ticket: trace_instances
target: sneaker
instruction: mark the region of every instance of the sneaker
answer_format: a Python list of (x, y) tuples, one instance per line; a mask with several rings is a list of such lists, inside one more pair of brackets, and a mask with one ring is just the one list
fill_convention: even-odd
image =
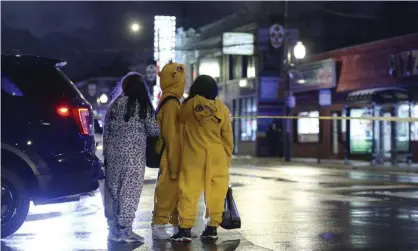
[(216, 240), (218, 239), (217, 232), (217, 228), (215, 227), (206, 226), (205, 230), (204, 230), (200, 236), (201, 239), (210, 240)]
[(176, 235), (179, 231), (179, 227), (177, 226), (173, 226), (173, 235)]
[(152, 238), (155, 240), (166, 240), (170, 239), (170, 235), (168, 234), (166, 230), (166, 226), (164, 225), (155, 225), (153, 226), (152, 227)]
[(129, 228), (124, 228), (120, 229), (120, 234), (118, 240), (118, 242), (130, 243), (135, 242), (144, 242), (144, 238), (138, 235), (132, 231), (132, 228), (128, 227)]
[[(197, 236), (200, 236), (194, 231), (192, 230), (194, 229), (190, 230), (190, 234), (192, 237), (193, 238), (197, 238)], [(173, 235), (176, 235), (179, 231), (179, 227), (177, 226), (173, 226)]]
[(173, 235), (170, 239), (175, 242), (191, 242), (192, 240), (191, 233), (191, 229), (189, 229), (179, 228), (177, 234)]
[[(179, 231), (179, 227), (177, 226), (173, 226), (173, 235), (176, 235)], [(195, 231), (194, 232), (192, 228), (191, 231), (191, 237), (193, 238), (197, 238), (198, 236), (198, 235)]]
[(120, 235), (120, 231), (118, 227), (116, 226), (110, 226), (109, 229), (107, 240), (110, 241), (118, 242)]

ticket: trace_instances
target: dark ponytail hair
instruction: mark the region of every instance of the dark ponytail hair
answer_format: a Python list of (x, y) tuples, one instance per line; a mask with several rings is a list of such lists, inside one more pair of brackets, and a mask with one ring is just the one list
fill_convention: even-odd
[(197, 95), (198, 95), (210, 100), (215, 100), (218, 95), (219, 89), (217, 83), (215, 79), (208, 75), (200, 75), (195, 79), (194, 83), (190, 86), (189, 97), (183, 102), (186, 102), (191, 99)]
[(125, 122), (128, 122), (130, 118), (134, 116), (137, 109), (137, 103), (139, 103), (140, 108), (138, 116), (142, 119), (146, 119), (148, 113), (154, 112), (154, 110), (150, 100), (148, 89), (143, 80), (142, 76), (137, 73), (130, 73), (124, 77), (122, 81), (122, 88), (124, 95), (128, 97), (127, 107), (127, 111), (124, 117)]

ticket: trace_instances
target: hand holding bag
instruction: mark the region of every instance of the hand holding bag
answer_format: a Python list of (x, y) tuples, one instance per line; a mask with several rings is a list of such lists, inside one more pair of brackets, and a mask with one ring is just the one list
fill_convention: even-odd
[(158, 154), (156, 151), (156, 146), (159, 138), (157, 137), (147, 137), (146, 144), (146, 166), (150, 168), (159, 168), (161, 159), (165, 146), (165, 144), (164, 143), (161, 150)]
[(229, 186), (226, 196), (225, 203), (225, 207), (222, 221), (220, 225), (223, 228), (227, 230), (237, 229), (241, 228), (241, 219), (235, 202), (233, 196), (232, 188), (230, 187)]

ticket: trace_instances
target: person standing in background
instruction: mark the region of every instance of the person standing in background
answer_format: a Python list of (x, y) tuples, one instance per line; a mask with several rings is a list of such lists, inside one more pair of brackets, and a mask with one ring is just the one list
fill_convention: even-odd
[(154, 206), (152, 222), (152, 235), (153, 239), (169, 239), (170, 237), (166, 229), (166, 225), (170, 223), (173, 227), (173, 232), (177, 234), (178, 228), (178, 217), (177, 206), (179, 195), (178, 178), (181, 162), (181, 138), (182, 132), (178, 117), (180, 109), (180, 99), (183, 95), (185, 87), (186, 78), (186, 74), (184, 65), (173, 62), (168, 62), (163, 68), (159, 74), (162, 94), (159, 100), (159, 110), (157, 114), (157, 119), (161, 129), (160, 144), (157, 145), (158, 152), (163, 151), (160, 164), (160, 168), (154, 196)]
[(130, 73), (123, 78), (122, 83), (122, 87), (123, 93), (118, 96), (110, 105), (105, 116), (103, 142), (103, 149), (105, 172), (105, 186), (104, 193), (105, 215), (107, 219), (109, 227), (108, 241), (121, 242), (144, 242), (143, 238), (132, 231), (132, 226), (138, 206), (142, 190), (144, 178), (146, 159), (145, 155), (146, 151), (146, 140), (148, 136), (158, 137), (161, 132), (155, 117), (155, 112), (152, 105), (145, 85), (141, 76), (137, 73)]
[(224, 205), (229, 183), (229, 168), (232, 160), (233, 142), (232, 126), (229, 109), (222, 101), (216, 98), (219, 91), (216, 81), (211, 77), (207, 75), (200, 75), (195, 81), (190, 90), (190, 96), (184, 101), (180, 111), (179, 120), (184, 126), (184, 134), (182, 144), (182, 167), (180, 171), (179, 183), (180, 193), (178, 209), (179, 213), (180, 225), (179, 232), (170, 237), (172, 241), (181, 242), (190, 242), (192, 237), (191, 230), (195, 224), (198, 204), (201, 193), (204, 192), (205, 203), (210, 220), (200, 237), (204, 239), (216, 240), (218, 238), (217, 233), (217, 229), (222, 220), (222, 215), (224, 211)]
[(272, 157), (277, 157), (281, 155), (280, 152), (280, 151), (282, 147), (280, 144), (281, 142), (281, 131), (277, 128), (276, 123), (272, 122), (274, 123), (270, 124), (268, 129), (266, 133), (266, 138), (268, 146), (269, 152), (269, 156)]

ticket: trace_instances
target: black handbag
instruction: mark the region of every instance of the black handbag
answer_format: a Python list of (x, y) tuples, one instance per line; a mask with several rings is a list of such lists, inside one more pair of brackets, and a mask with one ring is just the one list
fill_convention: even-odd
[[(165, 149), (165, 141), (163, 137), (163, 144), (161, 149), (160, 152), (156, 152), (156, 147), (159, 137), (147, 137), (146, 144), (146, 166), (150, 168), (159, 168), (160, 166), (161, 159)], [(157, 109), (156, 114), (157, 115), (161, 108), (165, 103), (171, 99), (174, 99), (180, 102), (177, 97), (173, 96), (168, 96), (168, 97), (161, 101)]]
[(230, 187), (229, 186), (226, 196), (225, 203), (225, 207), (221, 224), (219, 225), (223, 228), (227, 230), (237, 229), (241, 228), (241, 219), (235, 202), (233, 196), (232, 188)]
[(146, 148), (146, 166), (150, 168), (158, 168), (160, 167), (160, 163), (163, 152), (164, 152), (165, 144), (163, 144), (162, 148), (160, 152), (161, 153), (157, 153), (155, 149), (159, 138), (157, 137), (147, 137)]

